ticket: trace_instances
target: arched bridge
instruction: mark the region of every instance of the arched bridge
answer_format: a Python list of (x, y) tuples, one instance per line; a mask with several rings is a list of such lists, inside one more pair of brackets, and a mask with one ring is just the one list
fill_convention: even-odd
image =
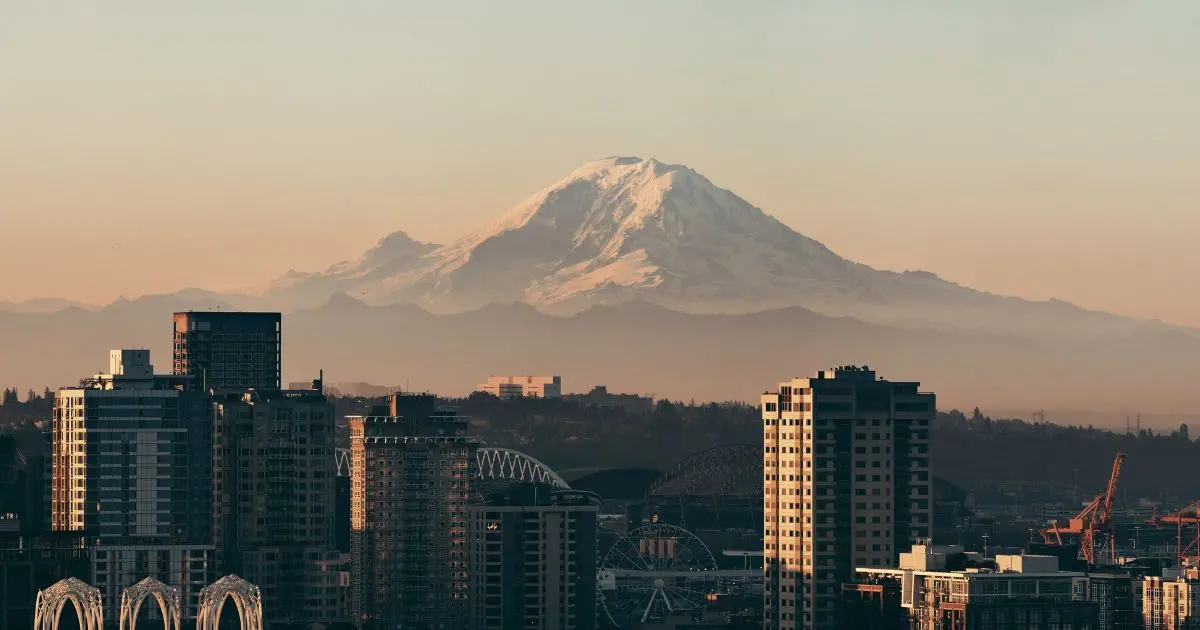
[(714, 447), (689, 456), (671, 468), (650, 486), (649, 494), (657, 496), (712, 495), (761, 495), (763, 491), (763, 457), (761, 445), (747, 444), (737, 444)]
[[(570, 487), (565, 480), (546, 464), (527, 454), (516, 450), (499, 447), (482, 447), (477, 450), (476, 459), (478, 474), (481, 479), (489, 480), (513, 481), (546, 484), (565, 489)], [(338, 448), (334, 450), (334, 460), (337, 477), (349, 477), (351, 473), (350, 449)]]
[(515, 450), (498, 447), (482, 447), (477, 450), (476, 458), (479, 477), (485, 480), (504, 480), (546, 484), (565, 489), (570, 487), (557, 473), (544, 463), (529, 455)]

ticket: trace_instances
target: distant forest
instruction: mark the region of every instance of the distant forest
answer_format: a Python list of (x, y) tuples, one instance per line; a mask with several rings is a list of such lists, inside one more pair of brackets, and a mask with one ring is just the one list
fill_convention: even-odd
[[(1069, 487), (1075, 484), (1084, 499), (1099, 492), (1105, 484), (1116, 452), (1127, 453), (1120, 486), (1122, 497), (1174, 498), (1178, 502), (1200, 497), (1200, 478), (1187, 473), (1200, 457), (1200, 442), (1191, 440), (1185, 425), (1167, 434), (1144, 430), (1130, 434), (1099, 429), (987, 417), (976, 409), (969, 415), (956, 410), (940, 412), (933, 433), (934, 474), (968, 490), (1009, 482), (1047, 482)], [(737, 403), (707, 403), (658, 401), (650, 413), (591, 407), (563, 400), (531, 399), (504, 401), (478, 393), (468, 398), (447, 401), (472, 418), (475, 431), (489, 444), (523, 450), (559, 471), (583, 468), (635, 467), (664, 470), (687, 457), (718, 445), (757, 443), (761, 438), (761, 421), (755, 408)], [(31, 423), (50, 418), (54, 393), (19, 392), (9, 389), (0, 394), (0, 431), (15, 431), (22, 450), (41, 449), (41, 437)], [(366, 413), (383, 399), (333, 398), (339, 417)], [(340, 440), (346, 440), (343, 421)]]

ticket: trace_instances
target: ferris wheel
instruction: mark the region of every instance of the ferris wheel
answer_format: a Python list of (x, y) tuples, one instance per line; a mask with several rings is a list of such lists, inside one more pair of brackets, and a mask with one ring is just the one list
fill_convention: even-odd
[(623, 628), (662, 618), (673, 612), (700, 610), (708, 597), (720, 589), (720, 577), (714, 557), (705, 544), (691, 532), (676, 526), (664, 524), (651, 524), (631, 531), (617, 541), (604, 557), (598, 571), (597, 590), (602, 609), (615, 626)]

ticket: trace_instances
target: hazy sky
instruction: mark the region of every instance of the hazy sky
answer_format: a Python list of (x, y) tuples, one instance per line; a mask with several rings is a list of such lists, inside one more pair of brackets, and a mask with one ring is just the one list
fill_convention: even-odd
[(1056, 296), (1106, 310), (1200, 326), (1200, 4), (1192, 0), (797, 0), (793, 2), (698, 0), (326, 2), (281, 1), (0, 2), (0, 299), (56, 296), (95, 301), (195, 286), (224, 289), (260, 284), (290, 268), (313, 270), (356, 256), (388, 232), (402, 228), (419, 239), (444, 242), (483, 224), (590, 159), (619, 153), (684, 163), (847, 257), (885, 269), (923, 268), (978, 288), (1036, 298)]

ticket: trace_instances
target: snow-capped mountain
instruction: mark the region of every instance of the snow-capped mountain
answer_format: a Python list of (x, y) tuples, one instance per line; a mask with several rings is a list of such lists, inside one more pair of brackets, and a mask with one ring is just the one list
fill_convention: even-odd
[(340, 292), (372, 305), (413, 302), (439, 312), (461, 311), (499, 302), (524, 302), (549, 312), (576, 312), (595, 305), (642, 300), (690, 312), (738, 313), (798, 305), (825, 314), (881, 322), (1078, 334), (1129, 332), (1147, 324), (1083, 310), (1061, 302), (1034, 302), (987, 294), (947, 282), (928, 272), (884, 272), (844, 259), (687, 167), (633, 157), (614, 157), (588, 163), (515, 207), (491, 225), (444, 247), (416, 242), (400, 232), (387, 237), (357, 261), (341, 263), (320, 274), (291, 273), (272, 284), (264, 294), (269, 304), (283, 309), (313, 306)]
[(471, 307), (498, 301), (522, 301), (553, 310), (577, 310), (593, 304), (645, 299), (709, 310), (758, 308), (780, 293), (779, 281), (787, 280), (788, 272), (801, 272), (798, 278), (840, 278), (853, 271), (853, 265), (684, 166), (634, 158), (611, 158), (589, 163), (517, 206), (494, 224), (433, 253), (430, 265), (401, 296), (452, 308)]
[(341, 263), (320, 274), (291, 272), (268, 287), (267, 296), (279, 298), (288, 293), (307, 302), (341, 291), (373, 304), (413, 301), (442, 310), (459, 310), (496, 302), (525, 302), (552, 310), (579, 310), (592, 304), (644, 299), (705, 310), (756, 310), (765, 306), (797, 303), (785, 294), (795, 288), (815, 289), (831, 282), (843, 283), (870, 269), (845, 260), (686, 167), (647, 159), (620, 157), (590, 162), (522, 203), (489, 226), (442, 248), (414, 242), (401, 232), (387, 237), (358, 261)]

